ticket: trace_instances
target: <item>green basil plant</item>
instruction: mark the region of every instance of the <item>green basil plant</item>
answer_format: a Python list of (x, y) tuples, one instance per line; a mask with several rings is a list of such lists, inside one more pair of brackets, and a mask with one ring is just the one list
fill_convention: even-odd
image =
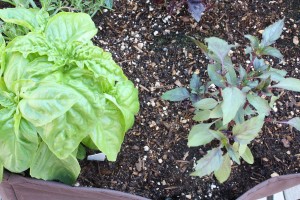
[(88, 14), (62, 12), (51, 17), (42, 9), (9, 8), (0, 10), (0, 17), (4, 22), (17, 24), (30, 30), (26, 35), (15, 37), (12, 41), (6, 42), (0, 34), (0, 147), (1, 151), (0, 158), (0, 179), (4, 169), (17, 173), (29, 170), (31, 177), (47, 180), (57, 180), (69, 184), (74, 183), (80, 172), (80, 167), (76, 157), (82, 157), (86, 147), (102, 151), (109, 161), (115, 161), (121, 146), (126, 131), (131, 128), (134, 122), (134, 116), (139, 110), (138, 92), (133, 83), (127, 79), (122, 70), (113, 60), (111, 54), (94, 45), (91, 40), (98, 33), (95, 25)]
[(284, 25), (284, 20), (280, 20), (265, 29), (262, 35), (261, 42), (257, 37), (250, 35), (244, 36), (250, 40), (251, 45), (246, 48), (245, 52), (250, 58), (250, 62), (243, 64), (241, 63), (233, 64), (228, 52), (236, 45), (230, 45), (225, 41), (216, 37), (212, 37), (205, 39), (207, 45), (195, 39), (192, 39), (207, 57), (210, 61), (207, 67), (207, 72), (210, 80), (203, 85), (198, 75), (194, 74), (191, 80), (190, 87), (190, 91), (182, 87), (171, 90), (163, 94), (162, 98), (166, 100), (175, 101), (181, 101), (189, 98), (195, 108), (195, 115), (193, 119), (200, 123), (192, 127), (188, 137), (188, 146), (193, 147), (205, 145), (213, 141), (218, 141), (214, 148), (198, 161), (195, 167), (195, 171), (191, 175), (201, 177), (213, 173), (221, 183), (227, 180), (230, 176), (232, 161), (240, 165), (242, 159), (251, 165), (255, 160), (248, 145), (257, 137), (265, 122), (279, 123), (290, 125), (300, 131), (300, 118), (298, 117), (285, 121), (277, 121), (269, 117), (270, 113), (274, 106), (275, 101), (280, 98), (283, 90), (288, 90), (300, 92), (300, 80), (295, 78), (285, 77), (287, 74), (286, 70), (273, 68), (264, 58), (264, 56), (271, 56), (281, 60), (283, 57), (279, 50), (271, 46), (281, 35)]

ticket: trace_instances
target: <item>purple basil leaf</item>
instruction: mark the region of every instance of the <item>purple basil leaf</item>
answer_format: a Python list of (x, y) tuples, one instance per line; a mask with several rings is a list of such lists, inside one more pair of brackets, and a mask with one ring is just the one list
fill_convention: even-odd
[(201, 18), (202, 14), (205, 10), (205, 5), (201, 3), (201, 0), (189, 0), (187, 1), (188, 5), (189, 8), (188, 9), (191, 14), (196, 21), (199, 22)]

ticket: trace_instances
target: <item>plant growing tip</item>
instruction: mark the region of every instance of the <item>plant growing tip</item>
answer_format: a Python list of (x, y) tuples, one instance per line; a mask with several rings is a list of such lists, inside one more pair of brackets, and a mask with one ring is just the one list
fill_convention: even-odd
[[(277, 90), (288, 90), (300, 92), (300, 80), (295, 78), (286, 78), (287, 71), (274, 68), (264, 60), (264, 56), (272, 56), (279, 59), (284, 59), (279, 50), (271, 46), (276, 40), (280, 38), (284, 24), (284, 18), (267, 27), (263, 33), (261, 42), (257, 37), (250, 35), (245, 35), (245, 38), (249, 39), (251, 45), (246, 47), (246, 52), (250, 57), (250, 64), (245, 64), (239, 63), (238, 67), (234, 66), (229, 55), (230, 50), (236, 47), (219, 38), (213, 37), (205, 39), (205, 44), (191, 37), (190, 37), (201, 50), (206, 55), (210, 61), (207, 68), (208, 75), (211, 80), (206, 83), (202, 84), (198, 76), (194, 74), (191, 80), (190, 86), (191, 92), (184, 88), (179, 88), (187, 94), (179, 100), (188, 99), (193, 94), (197, 94), (199, 98), (191, 102), (195, 108), (195, 115), (193, 119), (200, 123), (192, 127), (188, 137), (188, 146), (193, 147), (205, 145), (213, 141), (219, 141), (219, 144), (198, 161), (194, 171), (191, 175), (200, 177), (214, 173), (221, 184), (229, 178), (231, 170), (231, 160), (240, 165), (242, 159), (249, 164), (253, 164), (254, 158), (248, 146), (254, 138), (258, 136), (265, 122), (281, 123), (291, 125), (300, 131), (300, 118), (296, 117), (288, 121), (278, 122), (270, 118), (265, 120), (266, 116), (270, 116), (271, 111), (275, 102), (280, 96), (276, 96), (274, 92)], [(216, 88), (213, 90), (207, 90), (212, 83)], [(172, 100), (172, 98), (164, 98), (168, 92), (163, 95), (163, 99)], [(170, 91), (177, 91), (180, 89), (177, 88)], [(175, 97), (172, 101), (176, 101)]]

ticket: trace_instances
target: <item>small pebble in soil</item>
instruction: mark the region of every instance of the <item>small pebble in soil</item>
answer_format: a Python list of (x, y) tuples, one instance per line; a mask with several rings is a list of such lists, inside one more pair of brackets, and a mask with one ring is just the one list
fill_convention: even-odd
[(271, 174), (271, 177), (275, 177), (279, 176), (279, 174), (275, 172)]
[(144, 151), (147, 152), (151, 149), (147, 146), (144, 146)]
[(79, 187), (80, 185), (77, 181), (74, 185), (75, 187)]
[(289, 151), (285, 152), (289, 155), (292, 153)]
[(216, 187), (217, 189), (217, 186), (213, 184), (211, 186), (211, 190), (215, 189)]
[(193, 196), (189, 195), (184, 196), (188, 199), (192, 199), (192, 197)]
[(158, 159), (158, 161), (160, 164), (164, 161), (162, 159)]

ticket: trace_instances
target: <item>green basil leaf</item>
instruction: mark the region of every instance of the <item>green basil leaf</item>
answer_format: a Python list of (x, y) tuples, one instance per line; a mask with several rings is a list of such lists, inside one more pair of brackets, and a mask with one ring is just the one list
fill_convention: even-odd
[(37, 20), (36, 21), (36, 16), (39, 11), (38, 9), (34, 9), (16, 8), (9, 8), (5, 9), (1, 9), (0, 12), (0, 17), (4, 22), (11, 23), (26, 27), (32, 31), (38, 30), (39, 28), (39, 24)]
[(222, 104), (218, 104), (210, 113), (209, 119), (210, 118), (219, 118), (223, 117), (222, 108)]
[(78, 147), (76, 157), (77, 159), (82, 160), (86, 157), (86, 150), (84, 146), (80, 144)]
[(196, 110), (195, 113), (195, 117), (194, 115), (193, 120), (197, 121), (201, 121), (199, 122), (207, 120), (210, 118), (210, 112), (212, 111), (208, 110), (204, 110), (202, 111)]
[(105, 111), (104, 109), (101, 113), (102, 117), (98, 119), (96, 127), (90, 134), (90, 137), (95, 145), (106, 155), (108, 160), (111, 161), (116, 161), (117, 156), (119, 152), (124, 138), (125, 132), (125, 124), (124, 117), (122, 113), (113, 103), (108, 101), (105, 106)]
[(69, 59), (69, 64), (79, 66), (77, 67), (82, 68), (86, 67), (89, 70), (93, 72), (95, 77), (107, 78), (108, 80), (119, 81), (124, 81), (127, 79), (123, 73), (122, 69), (115, 62), (112, 58), (111, 54), (107, 52), (105, 52), (100, 48), (89, 43), (83, 44), (79, 42), (73, 42), (71, 46), (69, 51), (72, 56), (66, 58)]
[(252, 154), (250, 149), (247, 147), (246, 146), (245, 152), (240, 156), (249, 164), (253, 164), (254, 162), (254, 158)]
[(223, 101), (222, 105), (223, 119), (223, 123), (224, 125), (230, 122), (236, 115), (239, 109), (245, 104), (246, 100), (246, 95), (236, 87), (227, 87), (222, 91)]
[(249, 39), (251, 44), (251, 46), (253, 49), (257, 49), (259, 46), (259, 39), (257, 37), (250, 35), (245, 35), (245, 38)]
[(0, 183), (1, 183), (3, 179), (3, 175), (4, 169), (3, 164), (0, 163)]
[(207, 124), (203, 123), (201, 124), (200, 124), (193, 126), (188, 136), (188, 146), (190, 147), (194, 147), (207, 144), (207, 143), (211, 142), (214, 138), (214, 136), (210, 133), (209, 129), (212, 124), (213, 123)]
[(214, 174), (218, 181), (221, 183), (225, 182), (229, 177), (231, 172), (231, 161), (229, 156), (227, 155), (229, 154), (225, 154), (223, 157), (223, 162), (220, 168), (214, 171)]
[(234, 140), (239, 143), (242, 144), (249, 144), (258, 134), (261, 130), (263, 126), (264, 122), (264, 115), (260, 116), (254, 117), (248, 120), (241, 124), (238, 124), (234, 126), (232, 131), (233, 131)]
[(27, 91), (20, 95), (23, 99), (19, 102), (19, 107), (23, 117), (32, 123), (37, 127), (42, 126), (49, 123), (55, 119), (66, 113), (80, 98), (71, 90), (67, 87), (59, 84), (51, 83), (45, 83), (43, 84), (39, 84), (37, 88), (31, 91)]
[(263, 55), (267, 55), (275, 57), (281, 59), (283, 59), (283, 56), (279, 50), (273, 47), (268, 46), (264, 48), (261, 53)]
[(14, 117), (15, 109), (11, 108), (9, 109), (5, 108), (0, 110), (0, 147), (2, 151), (0, 155), (0, 163), (2, 163), (5, 168), (12, 172), (20, 173), (28, 169), (30, 165), (32, 157), (36, 151), (38, 147), (38, 138), (36, 130), (33, 125), (26, 120), (22, 119), (18, 122), (16, 122)]
[(211, 98), (204, 98), (206, 99), (202, 99), (194, 104), (193, 106), (198, 109), (207, 110), (209, 110), (215, 108), (218, 104), (218, 103), (215, 99)]
[(194, 93), (198, 93), (199, 89), (200, 91), (201, 82), (200, 77), (196, 74), (194, 73), (192, 76), (191, 80), (190, 81), (190, 88)]
[(287, 122), (285, 123), (288, 124), (295, 128), (299, 131), (300, 131), (300, 118), (298, 117), (296, 117), (291, 119)]
[(207, 72), (208, 72), (209, 77), (215, 85), (219, 87), (224, 88), (225, 86), (224, 81), (225, 83), (224, 78), (216, 71), (220, 71), (221, 69), (221, 67), (216, 64), (208, 64)]
[(162, 96), (162, 99), (172, 101), (184, 101), (182, 100), (186, 99), (190, 97), (190, 94), (186, 88), (177, 88), (173, 89), (164, 93)]
[(207, 175), (220, 168), (223, 162), (222, 151), (220, 148), (214, 148), (205, 155), (204, 157), (197, 161), (197, 164), (193, 173), (191, 173), (191, 176), (197, 176), (201, 177)]
[(209, 37), (211, 38), (206, 38), (205, 41), (208, 45), (208, 49), (214, 53), (218, 58), (221, 62), (223, 64), (224, 64), (224, 60), (227, 55), (232, 47), (234, 47), (234, 45), (230, 45), (225, 41), (219, 38), (213, 37)]
[(96, 36), (97, 30), (94, 23), (89, 15), (84, 13), (72, 13), (62, 12), (57, 14), (49, 20), (45, 30), (45, 34), (48, 41), (52, 41), (58, 43), (62, 42), (65, 43), (69, 43), (75, 41), (80, 41), (84, 43), (89, 42), (91, 38), (93, 38), (95, 34)]
[(266, 115), (267, 117), (270, 113), (271, 109), (268, 103), (268, 101), (260, 97), (253, 94), (248, 94), (247, 97), (247, 99), (252, 106), (256, 109), (257, 113), (261, 115)]
[(282, 79), (279, 83), (272, 86), (272, 87), (277, 88), (279, 88), (293, 91), (300, 92), (300, 80), (295, 78), (284, 78), (286, 79)]
[(261, 45), (264, 47), (268, 46), (272, 44), (278, 39), (279, 39), (281, 34), (283, 30), (284, 24), (284, 19), (282, 19), (267, 27), (264, 31), (262, 35), (262, 40)]
[(254, 60), (253, 65), (255, 70), (261, 71), (265, 71), (269, 66), (270, 65), (266, 64), (264, 59), (259, 59), (257, 56)]
[(73, 184), (76, 180), (80, 172), (80, 167), (78, 162), (75, 156), (71, 154), (72, 155), (70, 155), (64, 159), (60, 159), (55, 156), (47, 146), (46, 144), (42, 142), (39, 147), (34, 157), (30, 166), (30, 175), (35, 178), (46, 180), (58, 180), (64, 183), (69, 185)]
[(236, 162), (236, 163), (240, 165), (240, 156), (236, 149), (234, 148), (230, 145), (226, 145), (227, 152), (229, 156), (230, 156), (232, 160)]
[(25, 58), (30, 54), (34, 53), (38, 53), (40, 55), (47, 55), (50, 49), (50, 47), (47, 42), (44, 36), (40, 33), (31, 32), (24, 36), (21, 36), (16, 38), (9, 43), (6, 49), (7, 52), (18, 52), (22, 53), (23, 57), (25, 57)]

